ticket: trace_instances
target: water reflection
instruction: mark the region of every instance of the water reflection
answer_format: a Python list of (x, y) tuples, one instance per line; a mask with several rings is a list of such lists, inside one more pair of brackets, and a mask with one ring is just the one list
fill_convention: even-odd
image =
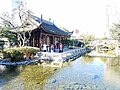
[(68, 62), (64, 63), (64, 67), (56, 71), (56, 69), (54, 68), (44, 68), (40, 66), (36, 65), (31, 65), (23, 67), (18, 67), (18, 68), (14, 70), (14, 69), (9, 70), (0, 74), (0, 90), (19, 90), (42, 90), (107, 90), (120, 90), (120, 84), (119, 86), (120, 80), (120, 63), (119, 58), (94, 57), (81, 57), (75, 60), (76, 61)]
[(91, 57), (87, 56), (89, 57), (83, 57), (85, 62), (90, 63), (90, 62), (94, 62), (94, 60), (98, 60), (104, 62), (104, 63), (108, 60), (112, 58), (100, 57)]
[(3, 73), (6, 69), (6, 67), (2, 65), (0, 65), (0, 73)]
[[(11, 90), (16, 87), (14, 86), (18, 84), (14, 82), (15, 83), (11, 83), (11, 81), (14, 81), (20, 73), (22, 68), (23, 71), (24, 67), (25, 66), (21, 66), (15, 67), (16, 66), (12, 67), (5, 67), (4, 65), (4, 69), (1, 73), (0, 71), (0, 90)], [(20, 82), (20, 81), (21, 80), (17, 81)], [(9, 87), (9, 85), (10, 85), (10, 86)], [(11, 89), (11, 87), (12, 87), (12, 88)]]
[(120, 62), (119, 58), (112, 58), (112, 59), (107, 61), (107, 63), (104, 73), (104, 79), (108, 82), (112, 84), (117, 85), (119, 86), (120, 82)]
[[(105, 61), (106, 63), (106, 58), (102, 58), (98, 57), (95, 58), (91, 57), (84, 57), (83, 59), (84, 63), (90, 64), (94, 65), (92, 64), (97, 65), (104, 65)], [(102, 59), (103, 59), (103, 60), (102, 61)]]
[(56, 69), (54, 68), (43, 68), (40, 64), (39, 66), (37, 65), (27, 65), (29, 66), (25, 66), (11, 67), (7, 67), (8, 69), (2, 73), (0, 75), (0, 90), (43, 90), (42, 87), (43, 84), (46, 79), (55, 72)]
[[(49, 78), (44, 87), (45, 90), (49, 90), (56, 89), (58, 90), (62, 88), (62, 90), (68, 90), (66, 89), (73, 90), (71, 89), (75, 90), (77, 89), (79, 90), (83, 89), (88, 90), (107, 90), (120, 90), (120, 85), (119, 87), (120, 79), (120, 70), (117, 65), (116, 67), (114, 64), (114, 67), (109, 64), (113, 62), (114, 58), (98, 57), (80, 57), (80, 58), (72, 62), (71, 62), (69, 66), (65, 67), (59, 71), (54, 74), (51, 78)], [(118, 62), (118, 60), (117, 59), (114, 63)]]

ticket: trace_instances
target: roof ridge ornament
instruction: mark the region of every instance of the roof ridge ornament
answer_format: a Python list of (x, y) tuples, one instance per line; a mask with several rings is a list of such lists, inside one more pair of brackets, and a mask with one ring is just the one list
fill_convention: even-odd
[(41, 13), (41, 24), (43, 20), (43, 15)]

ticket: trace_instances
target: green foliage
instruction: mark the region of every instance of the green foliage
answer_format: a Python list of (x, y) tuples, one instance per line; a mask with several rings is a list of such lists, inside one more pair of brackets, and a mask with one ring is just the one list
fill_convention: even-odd
[(35, 53), (39, 52), (39, 48), (35, 47), (26, 46), (24, 47), (20, 47), (19, 50), (23, 52), (25, 56), (26, 55), (28, 57), (32, 57), (30, 56), (37, 54)]
[(3, 46), (5, 43), (5, 41), (1, 40), (0, 41), (0, 46)]
[[(15, 43), (20, 45), (18, 46), (25, 46), (26, 44), (26, 42), (28, 42), (30, 38), (31, 34), (30, 36), (31, 32), (31, 26), (33, 27), (34, 24), (30, 21), (29, 22), (30, 18), (32, 12), (29, 10), (27, 10), (25, 2), (20, 0), (20, 1), (18, 0), (16, 3), (16, 7), (14, 8), (13, 9), (11, 13), (12, 14), (6, 13), (2, 13), (4, 14), (0, 15), (0, 19), (2, 20), (1, 24), (3, 25), (0, 25), (2, 29), (1, 28), (2, 34), (0, 36), (5, 37), (11, 39), (9, 40), (11, 43)], [(26, 34), (29, 33), (28, 35)]]
[(8, 39), (11, 43), (15, 43), (18, 42), (16, 35), (16, 34), (11, 33), (10, 31), (10, 27), (3, 25), (5, 26), (0, 26), (0, 38), (8, 38)]
[(111, 37), (114, 39), (119, 39), (120, 37), (120, 24), (113, 24), (112, 28), (110, 30)]
[(85, 45), (89, 44), (89, 42), (95, 39), (95, 36), (87, 33), (88, 34), (82, 34), (80, 37), (84, 40), (82, 41), (86, 44)]
[(2, 53), (2, 49), (0, 49), (0, 53)]
[(73, 42), (72, 39), (67, 39), (66, 43), (67, 42), (70, 46), (73, 46)]
[(4, 55), (5, 57), (3, 58), (10, 58), (12, 62), (14, 62), (24, 60), (24, 55), (25, 55), (30, 58), (34, 55), (35, 55), (35, 52), (36, 54), (39, 50), (39, 48), (27, 46), (25, 47), (18, 47), (8, 48), (4, 50)]
[(14, 62), (19, 61), (25, 59), (23, 58), (24, 56), (23, 52), (22, 52), (17, 48), (8, 48), (4, 50), (4, 55), (5, 57), (3, 58), (10, 58), (11, 62)]

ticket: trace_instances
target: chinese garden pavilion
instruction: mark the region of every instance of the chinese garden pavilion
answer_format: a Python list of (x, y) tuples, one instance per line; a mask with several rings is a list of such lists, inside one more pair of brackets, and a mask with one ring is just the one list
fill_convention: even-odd
[(62, 30), (59, 28), (53, 23), (49, 21), (47, 21), (43, 19), (42, 20), (42, 15), (41, 18), (37, 17), (32, 15), (31, 17), (34, 21), (35, 22), (37, 23), (37, 27), (36, 28), (32, 30), (30, 40), (30, 46), (37, 47), (42, 47), (40, 46), (44, 43), (48, 45), (52, 44), (56, 44), (58, 42), (63, 42), (61, 43), (66, 44), (66, 42), (65, 42), (67, 39), (68, 38), (72, 35), (72, 32), (67, 32), (63, 30)]

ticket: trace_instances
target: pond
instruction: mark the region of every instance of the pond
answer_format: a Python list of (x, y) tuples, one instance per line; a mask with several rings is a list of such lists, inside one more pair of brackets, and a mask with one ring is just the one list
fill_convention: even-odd
[(119, 62), (118, 58), (104, 58), (96, 57), (92, 58), (88, 57), (81, 57), (79, 58), (65, 66), (65, 67), (59, 70), (47, 80), (45, 85), (44, 86), (44, 90), (120, 90), (120, 67), (118, 63)]
[(56, 70), (55, 68), (44, 68), (38, 65), (30, 65), (26, 67), (19, 67), (19, 69), (20, 71), (13, 70), (6, 73), (2, 72), (0, 74), (0, 90), (41, 90), (120, 90), (120, 63), (119, 58), (92, 57), (81, 57), (71, 62), (68, 62), (64, 63), (64, 67)]

